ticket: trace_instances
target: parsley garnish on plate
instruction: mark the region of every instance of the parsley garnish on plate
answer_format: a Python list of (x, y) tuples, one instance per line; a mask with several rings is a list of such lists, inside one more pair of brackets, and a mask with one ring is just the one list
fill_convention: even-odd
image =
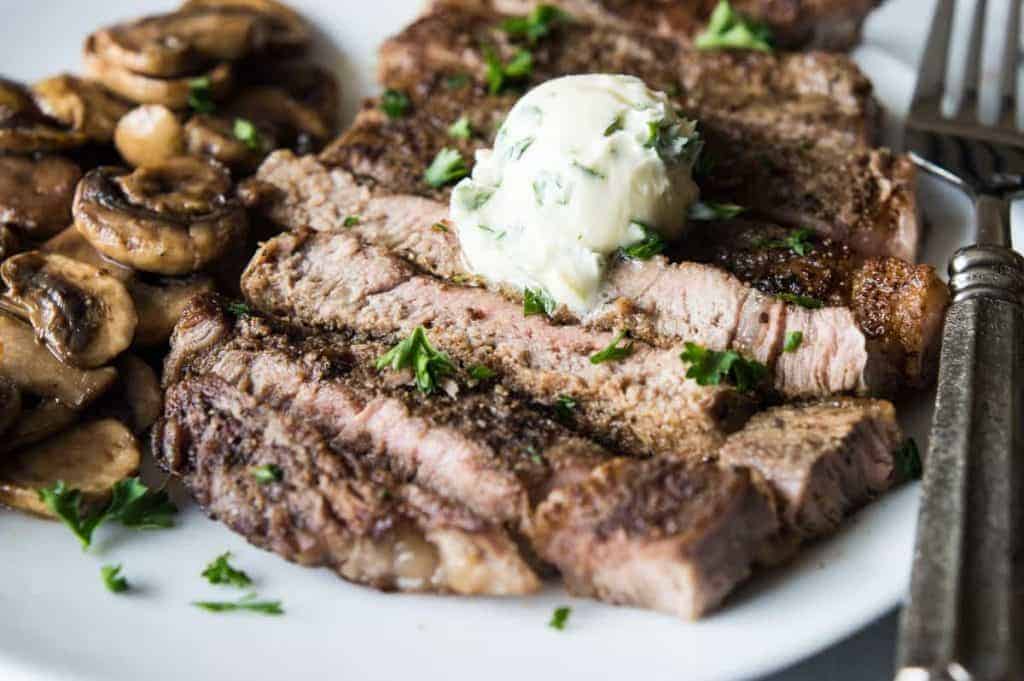
[(902, 478), (907, 480), (920, 478), (923, 473), (923, 466), (919, 450), (916, 441), (912, 438), (907, 438), (904, 442), (893, 454), (895, 468)]
[(720, 0), (710, 19), (706, 30), (695, 38), (695, 46), (700, 49), (746, 49), (772, 52), (770, 29), (765, 25), (750, 19), (735, 11), (727, 0)]
[(251, 309), (247, 304), (235, 301), (237, 302), (229, 302), (225, 304), (225, 308), (228, 312), (237, 317), (247, 315), (251, 315)]
[(561, 420), (565, 421), (572, 420), (574, 416), (574, 410), (578, 405), (578, 401), (569, 395), (562, 395), (557, 398), (554, 406), (556, 414)]
[(475, 380), (481, 381), (491, 379), (497, 374), (493, 370), (486, 366), (481, 364), (477, 364), (469, 367), (468, 371), (469, 375)]
[(255, 593), (250, 593), (235, 601), (198, 601), (191, 603), (195, 606), (208, 611), (217, 613), (237, 611), (246, 611), (275, 616), (285, 614), (280, 601), (259, 601)]
[(423, 327), (417, 327), (409, 337), (399, 343), (376, 361), (376, 369), (381, 370), (389, 367), (394, 370), (409, 368), (414, 371), (417, 386), (422, 393), (431, 393), (436, 389), (439, 379), (454, 373), (455, 368), (448, 355), (435, 349), (429, 342)]
[(388, 89), (381, 96), (379, 105), (381, 110), (391, 119), (395, 119), (403, 117), (408, 113), (411, 108), (411, 100), (404, 92), (392, 89)]
[(424, 181), (432, 187), (438, 188), (469, 175), (469, 171), (459, 151), (455, 149), (446, 147), (439, 151), (424, 174)]
[(499, 94), (511, 84), (521, 82), (526, 79), (532, 74), (533, 64), (533, 57), (530, 51), (522, 49), (518, 50), (508, 62), (503, 63), (492, 47), (485, 47), (483, 52), (486, 68), (486, 80), (490, 94), (495, 95)]
[(778, 293), (775, 297), (786, 302), (794, 304), (809, 309), (818, 309), (824, 307), (824, 302), (815, 298), (803, 295), (790, 293)]
[(524, 316), (529, 316), (537, 314), (543, 314), (550, 316), (554, 313), (557, 308), (557, 303), (544, 289), (540, 288), (535, 289), (528, 288), (524, 289), (523, 306), (523, 312)]
[(348, 228), (359, 225), (361, 221), (361, 216), (357, 215), (349, 215), (344, 219), (343, 223), (343, 227)]
[(437, 222), (432, 224), (431, 228), (433, 231), (446, 233), (449, 231), (446, 225), (442, 222)]
[(508, 18), (501, 23), (500, 28), (512, 38), (525, 38), (530, 44), (534, 44), (551, 33), (554, 28), (560, 24), (571, 20), (570, 15), (554, 6), (547, 4), (541, 4), (536, 7), (526, 16)]
[(62, 480), (51, 487), (38, 490), (39, 497), (62, 522), (69, 527), (86, 549), (91, 545), (93, 533), (99, 526), (108, 521), (117, 521), (127, 527), (139, 529), (167, 528), (173, 525), (173, 515), (177, 510), (164, 490), (151, 490), (136, 477), (119, 481), (113, 486), (111, 500), (104, 510), (94, 513), (84, 513), (81, 507), (82, 493), (79, 489), (68, 489)]
[(638, 221), (633, 221), (632, 224), (636, 225), (642, 229), (644, 235), (642, 240), (638, 242), (622, 248), (620, 250), (621, 255), (627, 258), (637, 260), (647, 260), (665, 250), (666, 244), (660, 235), (645, 224)]
[(688, 211), (688, 219), (696, 221), (704, 221), (728, 219), (734, 218), (744, 212), (745, 208), (736, 204), (700, 201), (693, 204)]
[(567, 606), (562, 606), (555, 609), (548, 626), (557, 630), (564, 630), (571, 612), (571, 608)]
[(796, 352), (799, 347), (801, 346), (803, 338), (803, 333), (800, 331), (791, 331), (786, 334), (783, 350), (784, 352), (791, 353)]
[(231, 556), (230, 552), (225, 552), (209, 563), (201, 574), (210, 584), (217, 585), (228, 585), (240, 588), (244, 588), (249, 586), (253, 583), (250, 578), (244, 571), (238, 570), (230, 565), (229, 560)]
[(756, 360), (748, 360), (735, 351), (714, 351), (692, 342), (686, 342), (684, 351), (679, 355), (682, 361), (690, 365), (685, 377), (694, 379), (698, 384), (704, 386), (719, 385), (724, 381), (733, 385), (741, 392), (751, 392), (761, 383), (768, 373), (767, 367)]
[(466, 140), (470, 138), (472, 134), (472, 129), (468, 117), (463, 115), (447, 128), (447, 133), (451, 138)]
[(120, 574), (122, 567), (121, 563), (116, 565), (103, 565), (100, 570), (101, 578), (107, 590), (113, 593), (121, 593), (125, 592), (130, 588), (127, 580)]
[(263, 140), (256, 127), (251, 121), (243, 118), (235, 118), (233, 126), (233, 131), (234, 137), (245, 144), (245, 146), (254, 151), (261, 151), (264, 145)]
[(261, 485), (267, 485), (272, 483), (281, 481), (283, 477), (283, 470), (277, 465), (272, 463), (251, 468), (250, 472), (253, 478)]
[(188, 80), (189, 92), (187, 103), (192, 109), (198, 113), (211, 113), (217, 108), (212, 98), (212, 84), (209, 77), (204, 76)]
[(617, 361), (629, 357), (633, 352), (633, 343), (631, 340), (620, 346), (619, 343), (626, 339), (628, 331), (623, 329), (604, 349), (590, 356), (589, 360), (593, 364), (598, 364), (610, 361)]
[(814, 246), (812, 238), (813, 233), (807, 229), (797, 229), (792, 231), (783, 238), (779, 239), (767, 240), (759, 241), (756, 245), (774, 249), (790, 250), (796, 255), (803, 256), (813, 250)]

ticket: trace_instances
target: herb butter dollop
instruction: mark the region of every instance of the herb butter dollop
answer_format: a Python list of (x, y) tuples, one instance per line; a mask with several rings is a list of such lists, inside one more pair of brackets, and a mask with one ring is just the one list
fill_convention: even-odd
[(466, 263), (472, 272), (490, 281), (523, 289), (541, 289), (548, 297), (578, 313), (584, 313), (599, 303), (601, 286), (607, 265), (619, 250), (642, 242), (654, 232), (667, 240), (679, 237), (685, 228), (688, 208), (697, 200), (698, 190), (692, 178), (692, 168), (701, 147), (694, 123), (678, 117), (665, 94), (651, 90), (638, 78), (620, 75), (595, 74), (563, 77), (546, 82), (519, 99), (498, 131), (493, 148), (477, 152), (472, 176), (461, 181), (452, 192), (450, 214), (455, 224)]

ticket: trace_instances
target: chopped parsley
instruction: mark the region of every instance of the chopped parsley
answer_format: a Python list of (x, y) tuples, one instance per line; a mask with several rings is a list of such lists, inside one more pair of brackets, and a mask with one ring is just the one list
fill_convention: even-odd
[(456, 189), (457, 197), (458, 201), (466, 210), (471, 211), (477, 210), (487, 203), (494, 194), (494, 190), (483, 187), (471, 182), (467, 182), (459, 185)]
[(916, 441), (912, 438), (907, 438), (904, 442), (893, 454), (895, 467), (897, 471), (903, 479), (917, 479), (921, 477), (923, 473), (923, 466), (919, 450)]
[(392, 89), (388, 89), (381, 95), (379, 106), (382, 111), (391, 119), (401, 118), (408, 114), (412, 106), (410, 98), (404, 92)]
[(506, 89), (509, 85), (522, 82), (532, 74), (533, 64), (533, 57), (531, 51), (521, 49), (505, 64), (491, 47), (486, 47), (483, 52), (486, 68), (486, 80), (490, 94), (495, 95), (499, 94)]
[(198, 113), (211, 113), (217, 109), (212, 97), (212, 84), (209, 77), (204, 76), (188, 80), (189, 92), (187, 100), (188, 106)]
[(685, 376), (693, 379), (701, 386), (719, 385), (724, 381), (733, 385), (741, 392), (751, 392), (761, 383), (768, 373), (767, 367), (759, 362), (746, 359), (734, 351), (713, 351), (692, 342), (686, 342), (684, 351), (679, 355), (682, 361), (690, 365)]
[(228, 312), (237, 317), (248, 315), (251, 315), (251, 308), (245, 303), (234, 301), (236, 302), (229, 302), (225, 304), (225, 308)]
[(459, 90), (466, 86), (470, 80), (468, 75), (461, 73), (453, 74), (444, 77), (444, 86), (449, 90)]
[(533, 289), (525, 287), (523, 301), (523, 312), (524, 316), (529, 316), (537, 314), (553, 315), (557, 307), (556, 301), (542, 288)]
[(571, 613), (571, 608), (567, 606), (562, 606), (555, 609), (548, 626), (552, 628), (560, 631), (565, 629), (569, 617)]
[(234, 137), (245, 144), (245, 146), (254, 151), (262, 151), (264, 147), (264, 141), (256, 127), (251, 121), (243, 118), (235, 118), (233, 126), (233, 131)]
[(572, 420), (574, 415), (574, 410), (578, 405), (578, 401), (570, 396), (566, 395), (562, 395), (557, 398), (554, 407), (556, 414), (561, 420), (566, 421)]
[(746, 49), (770, 52), (772, 48), (771, 43), (771, 33), (768, 27), (746, 17), (734, 10), (728, 0), (721, 0), (711, 16), (706, 31), (696, 37), (695, 46), (700, 49)]
[(361, 216), (357, 215), (349, 215), (344, 219), (343, 224), (344, 227), (349, 228), (356, 226), (361, 223)]
[(615, 133), (624, 129), (624, 124), (623, 120), (624, 114), (620, 112), (613, 120), (605, 130), (603, 135), (606, 137), (610, 136)]
[(791, 331), (786, 334), (783, 351), (788, 353), (792, 353), (797, 351), (801, 345), (803, 340), (803, 332), (799, 331)]
[(623, 257), (636, 260), (648, 260), (654, 256), (664, 251), (666, 247), (666, 243), (659, 234), (645, 224), (634, 220), (631, 224), (639, 226), (643, 231), (644, 236), (642, 240), (636, 243), (621, 248), (620, 252)]
[(655, 149), (661, 159), (667, 163), (677, 163), (687, 161), (696, 161), (703, 148), (703, 142), (696, 130), (695, 124), (685, 121), (670, 123), (664, 120), (650, 122), (648, 137), (645, 143), (645, 147)]
[(600, 364), (609, 361), (616, 361), (624, 359), (630, 356), (634, 352), (633, 343), (631, 340), (620, 346), (619, 344), (627, 337), (628, 330), (622, 330), (604, 349), (590, 356), (589, 360), (593, 364)]
[(413, 370), (417, 386), (422, 393), (429, 394), (437, 388), (438, 380), (455, 372), (455, 368), (448, 355), (438, 351), (429, 343), (424, 328), (421, 326), (416, 328), (410, 336), (399, 343), (376, 361), (376, 369), (381, 370), (389, 367), (394, 370), (409, 369)]
[(433, 231), (446, 233), (449, 231), (446, 225), (442, 222), (436, 222), (430, 227)]
[(583, 172), (587, 175), (596, 179), (606, 179), (605, 174), (595, 168), (584, 165), (575, 160), (571, 162), (571, 166), (575, 167)]
[(231, 556), (230, 552), (225, 552), (209, 563), (201, 574), (210, 584), (217, 585), (228, 585), (240, 588), (244, 588), (250, 586), (252, 582), (251, 578), (243, 571), (236, 569), (230, 565), (229, 560)]
[(778, 293), (775, 297), (786, 302), (794, 304), (809, 309), (819, 309), (824, 307), (824, 302), (815, 298), (803, 295), (790, 293)]
[(130, 588), (127, 580), (120, 574), (122, 567), (121, 563), (116, 565), (105, 565), (101, 567), (100, 572), (101, 578), (107, 590), (113, 593), (121, 593), (125, 592)]
[(730, 219), (736, 217), (745, 211), (745, 208), (736, 204), (698, 201), (691, 206), (688, 213), (689, 220), (702, 221)]
[(769, 248), (773, 249), (790, 250), (796, 255), (803, 256), (812, 251), (814, 247), (812, 238), (813, 232), (807, 229), (795, 229), (781, 239), (761, 240), (755, 243), (756, 246)]
[(535, 137), (527, 137), (517, 141), (510, 146), (507, 151), (507, 157), (511, 160), (519, 160), (525, 153), (528, 148), (532, 145), (535, 140)]
[(447, 128), (447, 133), (451, 138), (466, 140), (472, 136), (472, 129), (468, 117), (463, 115)]
[(280, 601), (258, 601), (256, 593), (250, 593), (236, 601), (198, 601), (191, 604), (208, 611), (216, 613), (238, 611), (246, 611), (275, 616), (285, 614)]
[(440, 150), (424, 174), (424, 179), (429, 186), (437, 188), (466, 176), (469, 172), (464, 160), (458, 150), (446, 147)]
[(167, 528), (173, 525), (173, 515), (177, 510), (164, 490), (150, 490), (138, 477), (121, 480), (114, 484), (110, 502), (104, 510), (93, 513), (85, 513), (81, 507), (82, 493), (79, 489), (68, 489), (62, 480), (51, 487), (38, 490), (39, 499), (69, 528), (86, 549), (91, 545), (93, 533), (99, 526), (108, 521), (117, 521), (127, 527), (139, 529)]
[(251, 468), (250, 472), (253, 478), (261, 485), (267, 485), (272, 483), (281, 481), (283, 477), (283, 471), (277, 464), (266, 464)]
[(555, 27), (572, 19), (567, 13), (549, 4), (541, 4), (536, 7), (526, 16), (507, 18), (499, 27), (511, 37), (526, 39), (530, 44), (534, 44), (551, 33)]
[(497, 374), (493, 370), (486, 366), (481, 364), (472, 365), (468, 370), (469, 375), (475, 380), (480, 381), (488, 380), (492, 378)]

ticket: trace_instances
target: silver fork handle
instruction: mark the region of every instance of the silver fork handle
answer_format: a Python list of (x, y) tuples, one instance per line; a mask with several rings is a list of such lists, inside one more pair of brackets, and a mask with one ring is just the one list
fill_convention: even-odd
[[(924, 476), (910, 595), (901, 620), (898, 681), (1007, 681), (1024, 679), (1024, 555), (1024, 521), (1021, 496), (1024, 471), (1024, 361), (1024, 258), (1003, 245), (976, 245), (959, 250), (950, 264), (952, 302), (944, 327), (937, 400)], [(1003, 201), (984, 196), (978, 201), (979, 240), (1007, 244), (1008, 208)]]

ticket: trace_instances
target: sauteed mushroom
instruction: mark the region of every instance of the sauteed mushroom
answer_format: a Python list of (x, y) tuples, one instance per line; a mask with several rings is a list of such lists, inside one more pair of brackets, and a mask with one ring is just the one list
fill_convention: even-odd
[(228, 104), (229, 112), (238, 117), (270, 127), (279, 143), (301, 154), (311, 153), (318, 150), (330, 137), (332, 130), (331, 125), (325, 121), (319, 112), (295, 99), (283, 88), (267, 86), (249, 87)]
[[(18, 252), (22, 249), (22, 244), (17, 234), (10, 228), (4, 225), (0, 225), (0, 262)], [(2, 175), (3, 170), (0, 170), (0, 175)]]
[(119, 376), (118, 384), (113, 390), (114, 395), (112, 399), (105, 400), (101, 412), (113, 411), (110, 415), (125, 423), (136, 435), (144, 432), (160, 415), (162, 408), (162, 394), (156, 374), (150, 366), (134, 355), (126, 354), (119, 358), (116, 364)]
[(39, 151), (56, 151), (80, 146), (87, 140), (82, 133), (68, 129), (58, 121), (45, 115), (36, 104), (29, 90), (18, 83), (0, 78), (0, 151), (28, 153)]
[(12, 381), (0, 376), (0, 434), (5, 434), (14, 423), (19, 420), (22, 412), (22, 402), (21, 393), (18, 387)]
[[(192, 117), (185, 126), (185, 144), (190, 155), (211, 158), (224, 164), (233, 169), (248, 172), (255, 170), (266, 155), (277, 146), (272, 132), (267, 128), (242, 119), (228, 119), (216, 116), (201, 114)], [(244, 135), (239, 135), (239, 129), (244, 130)]]
[(93, 368), (107, 363), (131, 344), (137, 324), (137, 316), (133, 302), (125, 286), (117, 279), (88, 264), (57, 254), (32, 251), (11, 257), (0, 265), (0, 276), (8, 288), (0, 304), (30, 321), (37, 335), (61, 361), (82, 368)]
[(36, 102), (44, 113), (97, 143), (110, 143), (118, 121), (130, 108), (129, 104), (113, 95), (97, 83), (66, 74), (62, 74), (41, 81), (33, 86)]
[(220, 165), (184, 156), (159, 165), (130, 171), (108, 167), (94, 169), (80, 182), (75, 198), (73, 211), (76, 227), (101, 254), (142, 271), (173, 275), (197, 271), (224, 254), (230, 246), (244, 239), (247, 229), (246, 213), (231, 193), (231, 177)]
[(0, 374), (18, 385), (21, 389), (43, 397), (54, 397), (73, 409), (80, 409), (104, 393), (116, 380), (116, 371), (110, 367), (86, 370), (79, 369), (63, 363), (37, 342), (32, 329), (28, 324), (6, 313), (0, 313)]
[(74, 424), (78, 418), (78, 412), (65, 405), (58, 400), (51, 398), (46, 398), (38, 401), (34, 407), (23, 409), (22, 415), (0, 442), (0, 452), (13, 451), (20, 448), (43, 440), (64, 430)]
[(35, 445), (12, 454), (0, 464), (0, 503), (22, 510), (49, 517), (55, 517), (53, 513), (39, 497), (38, 490), (50, 487), (62, 480), (68, 488), (81, 490), (86, 504), (100, 503), (108, 498), (114, 483), (137, 473), (141, 457), (137, 440), (125, 426), (113, 419), (104, 419), (83, 424)]
[(275, 0), (186, 0), (182, 6), (182, 11), (193, 11), (204, 8), (209, 9), (230, 10), (256, 13), (268, 21), (270, 30), (265, 40), (264, 49), (278, 56), (293, 56), (301, 53), (308, 48), (312, 40), (312, 33), (309, 25), (302, 16), (289, 7)]
[(185, 132), (176, 115), (167, 107), (159, 105), (144, 105), (134, 109), (121, 118), (117, 125), (114, 137), (116, 148), (126, 162), (134, 166), (143, 166), (156, 165), (174, 157), (183, 155), (185, 151)]
[(71, 205), (76, 184), (82, 176), (78, 166), (68, 160), (54, 156), (33, 157), (10, 155), (0, 155), (0, 222), (13, 226), (35, 238), (45, 238), (66, 226), (71, 221)]
[(100, 82), (108, 89), (120, 96), (133, 102), (145, 104), (161, 104), (178, 110), (187, 107), (195, 83), (201, 80), (208, 84), (210, 95), (215, 99), (222, 99), (231, 88), (232, 70), (228, 63), (220, 63), (207, 68), (200, 72), (178, 76), (161, 77), (137, 73), (116, 63), (108, 61), (97, 54), (92, 35), (86, 42), (83, 57), (85, 74)]

